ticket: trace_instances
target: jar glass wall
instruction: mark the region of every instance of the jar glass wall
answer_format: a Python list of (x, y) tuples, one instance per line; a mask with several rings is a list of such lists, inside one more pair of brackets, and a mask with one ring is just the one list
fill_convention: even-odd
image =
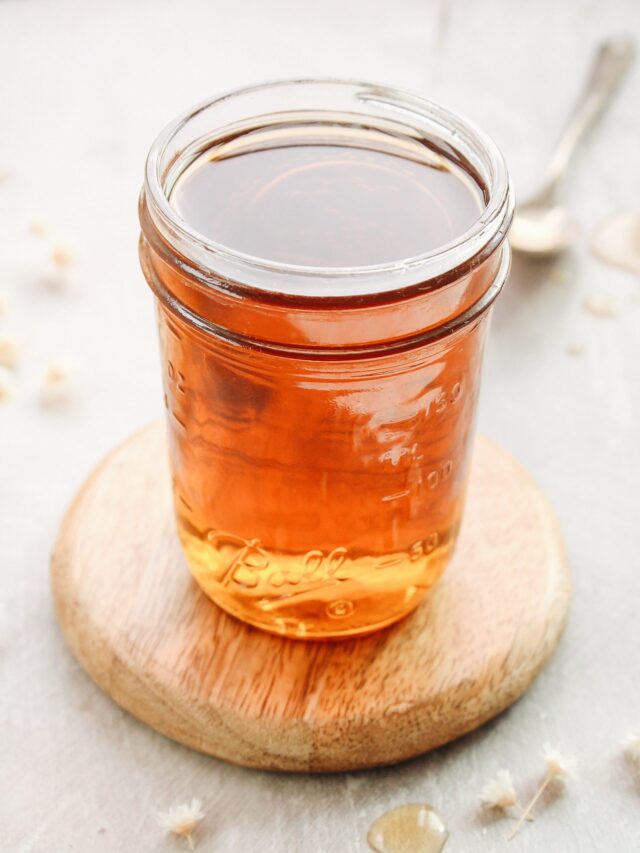
[[(190, 569), (205, 592), (221, 607), (245, 621), (271, 631), (300, 638), (329, 638), (362, 634), (390, 624), (412, 610), (439, 577), (451, 556), (461, 519), (485, 335), (490, 308), (508, 273), (509, 257), (504, 237), (512, 214), (512, 194), (503, 160), (492, 142), (467, 122), (428, 101), (377, 85), (331, 81), (294, 81), (259, 86), (216, 99), (185, 115), (164, 130), (150, 152), (141, 204), (141, 260), (147, 280), (157, 298), (170, 452), (178, 530)], [(482, 190), (482, 206), (471, 225), (444, 245), (387, 262), (354, 266), (310, 265), (273, 260), (238, 251), (195, 230), (172, 206), (172, 192), (190, 166), (209, 150), (224, 158), (289, 146), (336, 147), (386, 153), (416, 163), (442, 158), (466, 171)]]

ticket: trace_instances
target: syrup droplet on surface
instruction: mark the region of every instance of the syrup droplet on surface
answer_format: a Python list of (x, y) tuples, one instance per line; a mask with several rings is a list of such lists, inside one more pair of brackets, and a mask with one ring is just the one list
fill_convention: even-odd
[(374, 821), (369, 830), (367, 838), (370, 848), (378, 853), (440, 853), (446, 844), (449, 834), (442, 820), (435, 810), (429, 804), (408, 804), (390, 810)]
[(613, 216), (600, 225), (593, 234), (591, 244), (593, 253), (602, 260), (612, 265), (617, 266), (640, 275), (640, 213), (621, 213)]

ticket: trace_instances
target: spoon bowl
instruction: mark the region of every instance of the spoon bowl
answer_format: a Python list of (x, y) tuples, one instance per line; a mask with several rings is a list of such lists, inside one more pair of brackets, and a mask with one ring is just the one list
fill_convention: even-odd
[(534, 256), (544, 257), (560, 253), (568, 248), (575, 238), (577, 231), (577, 226), (571, 219), (566, 208), (558, 204), (544, 205), (534, 202), (524, 204), (518, 208), (511, 227), (509, 237), (510, 245), (514, 250)]

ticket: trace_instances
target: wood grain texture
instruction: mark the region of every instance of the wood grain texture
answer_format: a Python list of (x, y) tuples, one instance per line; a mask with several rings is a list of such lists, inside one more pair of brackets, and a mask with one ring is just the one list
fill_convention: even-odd
[(476, 444), (465, 519), (455, 557), (441, 582), (412, 616), (391, 628), (364, 639), (320, 644), (281, 639), (241, 624), (211, 604), (190, 577), (174, 531), (163, 427), (153, 424), (113, 452), (90, 476), (66, 515), (53, 556), (52, 579), (58, 617), (69, 646), (92, 678), (124, 708), (162, 733), (193, 748), (242, 765), (290, 771), (337, 771), (398, 762), (461, 736), (497, 714), (524, 692), (554, 650), (564, 626), (570, 598), (569, 575), (555, 519), (545, 499), (520, 466), (497, 446), (481, 438)]

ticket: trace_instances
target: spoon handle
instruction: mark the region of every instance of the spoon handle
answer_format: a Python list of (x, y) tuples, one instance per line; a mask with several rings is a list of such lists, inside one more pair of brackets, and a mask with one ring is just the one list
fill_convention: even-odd
[(545, 191), (551, 192), (564, 176), (576, 149), (590, 128), (594, 125), (608, 103), (633, 60), (635, 49), (633, 39), (620, 37), (607, 40), (602, 43), (594, 59), (587, 84), (579, 101), (557, 145), (549, 166)]

